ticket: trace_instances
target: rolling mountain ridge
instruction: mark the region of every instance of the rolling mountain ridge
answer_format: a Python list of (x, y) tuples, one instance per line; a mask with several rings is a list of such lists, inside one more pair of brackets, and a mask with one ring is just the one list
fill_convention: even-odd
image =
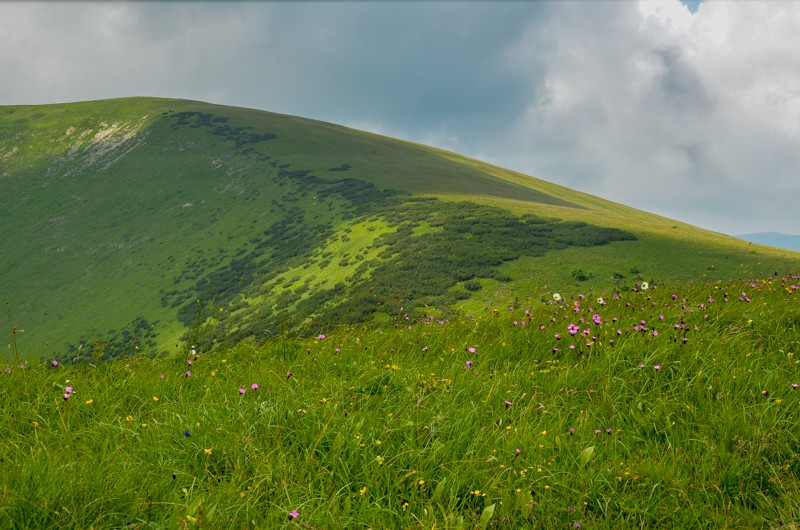
[(396, 318), (504, 303), (515, 298), (547, 297), (554, 286), (572, 285), (586, 291), (612, 281), (624, 289), (638, 282), (725, 278), (751, 271), (782, 269), (800, 264), (798, 254), (755, 245), (676, 222), (448, 152), (317, 121), (259, 111), (190, 101), (150, 98), (123, 99), (53, 105), (0, 107), (0, 236), (5, 243), (0, 263), (5, 328), (12, 330), (6, 355), (96, 358), (143, 351), (169, 351), (182, 340), (205, 349), (246, 339), (265, 340), (290, 333), (314, 334), (340, 324), (392, 322)]
[(772, 232), (762, 232), (739, 235), (735, 236), (746, 241), (800, 252), (800, 235), (794, 235)]

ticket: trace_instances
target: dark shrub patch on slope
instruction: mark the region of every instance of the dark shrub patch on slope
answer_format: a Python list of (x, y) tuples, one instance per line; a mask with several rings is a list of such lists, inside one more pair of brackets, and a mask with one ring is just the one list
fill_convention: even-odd
[(138, 316), (120, 331), (110, 330), (103, 339), (90, 339), (85, 337), (81, 339), (78, 344), (68, 344), (65, 353), (54, 356), (61, 362), (73, 362), (88, 363), (111, 360), (127, 356), (131, 356), (141, 352), (154, 352), (156, 345), (155, 340), (156, 334), (154, 330), (159, 322), (148, 322), (145, 318)]
[[(281, 329), (310, 334), (332, 326), (364, 322), (378, 312), (394, 314), (431, 306), (442, 309), (480, 289), (478, 278), (511, 281), (499, 274), (497, 266), (524, 256), (540, 256), (548, 251), (574, 246), (595, 246), (615, 241), (635, 239), (630, 233), (579, 222), (549, 220), (530, 215), (518, 217), (503, 209), (467, 202), (451, 203), (433, 199), (404, 198), (381, 191), (362, 181), (325, 181), (304, 173), (294, 175), (318, 196), (334, 196), (347, 199), (350, 215), (362, 218), (378, 216), (397, 229), (378, 238), (376, 245), (384, 249), (377, 259), (361, 259), (361, 264), (346, 282), (302, 296), (308, 292), (308, 285), (277, 298), (273, 309), (258, 307), (258, 318), (244, 318), (209, 312), (218, 322), (213, 336), (190, 332), (185, 338), (208, 349), (220, 344), (232, 344), (246, 337), (269, 338)], [(184, 295), (193, 297), (180, 309), (181, 320), (190, 328), (204, 319), (202, 298), (220, 306), (233, 302), (237, 296), (248, 292), (247, 281), (256, 278), (277, 278), (290, 267), (308, 259), (333, 232), (332, 226), (324, 226), (315, 231), (307, 231), (302, 209), (290, 209), (286, 218), (257, 238), (256, 250), (204, 276)], [(337, 260), (348, 261), (344, 256), (329, 256)], [(463, 289), (452, 289), (463, 281)]]
[[(615, 241), (635, 239), (633, 235), (619, 230), (594, 226), (586, 223), (547, 220), (533, 216), (517, 217), (503, 209), (466, 202), (448, 203), (436, 200), (408, 200), (400, 207), (384, 213), (388, 220), (397, 225), (397, 231), (381, 238), (378, 242), (386, 247), (381, 261), (371, 273), (368, 281), (355, 280), (333, 299), (330, 293), (320, 293), (298, 305), (296, 317), (314, 313), (318, 314), (315, 325), (323, 327), (362, 320), (379, 311), (393, 313), (429, 306), (442, 308), (468, 295), (466, 291), (452, 293), (450, 289), (459, 282), (468, 282), (470, 292), (481, 288), (474, 278), (490, 278), (502, 281), (509, 279), (499, 277), (497, 266), (524, 256), (540, 256), (548, 251), (574, 246), (595, 246)], [(318, 308), (326, 301), (344, 299), (321, 313)], [(414, 230), (424, 221), (430, 226), (430, 230), (414, 236)]]

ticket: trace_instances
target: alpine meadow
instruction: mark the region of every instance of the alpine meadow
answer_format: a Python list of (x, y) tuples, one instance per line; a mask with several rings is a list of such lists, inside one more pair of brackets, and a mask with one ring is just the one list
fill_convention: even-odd
[(800, 253), (757, 245), (628, 207), (447, 151), (304, 118), (185, 100), (126, 98), (54, 105), (0, 106), (0, 256), (3, 345), (0, 389), (0, 526), (4, 528), (249, 528), (777, 528), (800, 528), (800, 430), (795, 415), (800, 403)]

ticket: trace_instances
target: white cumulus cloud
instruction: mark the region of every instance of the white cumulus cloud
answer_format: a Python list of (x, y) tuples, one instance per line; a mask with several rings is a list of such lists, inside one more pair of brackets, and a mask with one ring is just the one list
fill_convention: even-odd
[(519, 121), (510, 130), (505, 152), (499, 149), (491, 155), (497, 162), (509, 156), (517, 167), (604, 197), (728, 233), (764, 230), (793, 231), (800, 220), (793, 203), (800, 187), (795, 171), (800, 163), (800, 2), (703, 2), (694, 14), (677, 0), (642, 0), (637, 4), (629, 2), (560, 3), (545, 30), (535, 22), (528, 38), (515, 45), (536, 48), (548, 67), (542, 90), (538, 87)]

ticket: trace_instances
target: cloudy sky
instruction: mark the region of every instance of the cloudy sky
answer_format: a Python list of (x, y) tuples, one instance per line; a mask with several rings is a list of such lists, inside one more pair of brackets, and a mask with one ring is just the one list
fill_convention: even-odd
[(244, 2), (0, 2), (0, 105), (52, 103), (140, 95), (185, 98), (311, 117), (445, 148), (609, 199), (728, 234), (767, 231), (800, 233), (800, 0), (686, 0), (585, 0), (573, 2), (406, 1)]

